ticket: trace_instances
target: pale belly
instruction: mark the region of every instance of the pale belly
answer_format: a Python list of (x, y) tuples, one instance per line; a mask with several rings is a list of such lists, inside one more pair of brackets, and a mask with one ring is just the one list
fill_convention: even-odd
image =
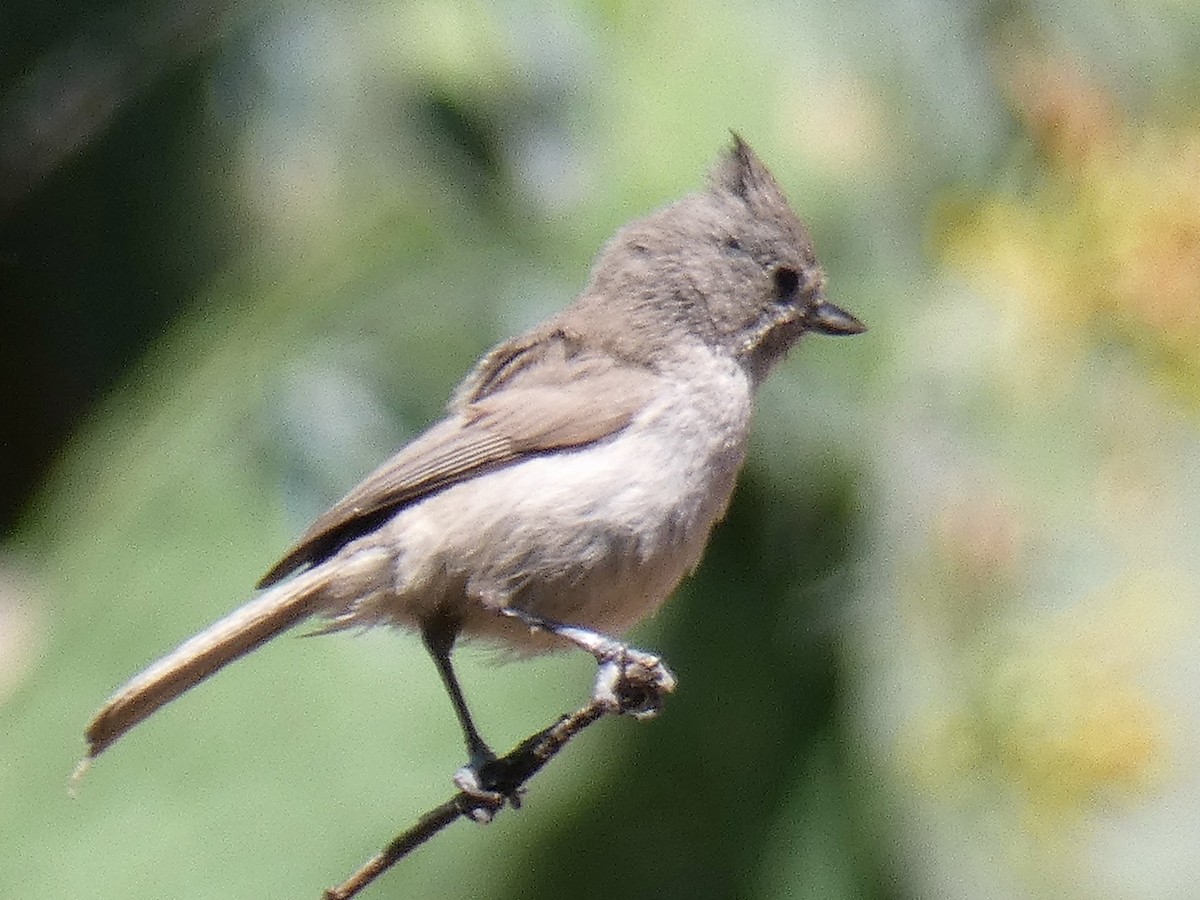
[(381, 531), (391, 578), (375, 580), (378, 588), (331, 612), (341, 625), (390, 623), (413, 628), (435, 616), (448, 615), (459, 621), (465, 636), (496, 639), (527, 653), (555, 646), (553, 641), (496, 612), (509, 604), (540, 616), (617, 635), (657, 609), (699, 561), (712, 527), (725, 511), (742, 460), (750, 410), (750, 386), (741, 371), (732, 365), (709, 384), (671, 385), (620, 434), (586, 448), (537, 456), (448, 488), (402, 510)]

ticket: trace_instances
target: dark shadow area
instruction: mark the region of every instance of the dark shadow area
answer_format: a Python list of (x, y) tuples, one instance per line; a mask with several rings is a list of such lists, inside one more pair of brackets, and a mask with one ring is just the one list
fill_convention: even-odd
[[(872, 843), (870, 799), (859, 796), (850, 777), (855, 755), (846, 738), (838, 700), (842, 690), (836, 612), (825, 593), (805, 590), (848, 564), (843, 555), (852, 527), (849, 478), (828, 481), (817, 494), (787, 493), (749, 477), (740, 485), (727, 520), (719, 526), (699, 574), (666, 613), (670, 628), (663, 654), (682, 682), (661, 718), (646, 727), (624, 722), (602, 726), (622, 729), (623, 758), (614, 760), (586, 797), (536, 845), (536, 859), (515, 868), (528, 874), (513, 886), (512, 896), (597, 898), (630, 897), (726, 898), (753, 895), (764, 874), (764, 847), (771, 847), (798, 785), (816, 770), (833, 796), (813, 809), (810, 827), (828, 830), (847, 859), (854, 859), (855, 896), (877, 900), (899, 899)], [(818, 622), (810, 631), (785, 623)]]

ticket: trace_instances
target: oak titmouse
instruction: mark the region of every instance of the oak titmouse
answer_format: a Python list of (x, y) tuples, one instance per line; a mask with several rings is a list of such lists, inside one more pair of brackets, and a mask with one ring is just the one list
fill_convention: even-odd
[(387, 461), (316, 521), (258, 584), (265, 591), (136, 676), (108, 700), (86, 729), (90, 760), (136, 724), (220, 668), (309, 616), (324, 617), (329, 630), (387, 622), (420, 632), (449, 691), (471, 755), (467, 771), (478, 773), (494, 758), (472, 723), (449, 661), (459, 636), (493, 640), (527, 653), (578, 644), (596, 655), (602, 666), (597, 689), (618, 704), (623, 673), (632, 660), (652, 669), (665, 690), (674, 682), (657, 660), (611, 639), (657, 609), (700, 557), (712, 527), (724, 512), (743, 458), (756, 388), (806, 331), (848, 336), (865, 330), (859, 320), (828, 302), (811, 240), (774, 179), (748, 146), (737, 136), (712, 173), (710, 186), (620, 230), (603, 251), (580, 298), (555, 317), (489, 352), (456, 391), (445, 417)]

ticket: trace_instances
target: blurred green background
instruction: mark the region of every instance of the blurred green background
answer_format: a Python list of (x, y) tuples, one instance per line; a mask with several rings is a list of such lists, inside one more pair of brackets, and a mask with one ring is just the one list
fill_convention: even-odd
[[(9, 0), (0, 16), (0, 368), (4, 387), (0, 498), (0, 898), (314, 898), (448, 792), (463, 748), (434, 670), (414, 637), (386, 632), (276, 641), (156, 716), (99, 759), (75, 800), (66, 791), (88, 717), (120, 681), (235, 605), (309, 519), (436, 415), (456, 381), (482, 351), (568, 302), (602, 241), (620, 224), (698, 187), (733, 127), (757, 149), (811, 225), (834, 299), (872, 326), (854, 341), (809, 340), (774, 376), (761, 398), (750, 461), (700, 571), (633, 640), (664, 652), (681, 686), (657, 722), (607, 721), (590, 730), (532, 784), (525, 808), (485, 828), (459, 823), (375, 885), (367, 897), (1200, 898), (1200, 622), (1200, 8), (1186, 0), (594, 3), (150, 1), (54, 4)], [(485, 734), (503, 749), (586, 697), (594, 665), (568, 655), (507, 666), (467, 650), (459, 669)]]

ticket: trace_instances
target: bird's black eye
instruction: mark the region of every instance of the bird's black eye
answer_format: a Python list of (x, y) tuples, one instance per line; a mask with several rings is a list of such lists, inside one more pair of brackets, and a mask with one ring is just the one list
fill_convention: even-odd
[(779, 267), (774, 273), (775, 300), (779, 303), (791, 303), (795, 301), (799, 283), (799, 276), (795, 270), (787, 267)]

